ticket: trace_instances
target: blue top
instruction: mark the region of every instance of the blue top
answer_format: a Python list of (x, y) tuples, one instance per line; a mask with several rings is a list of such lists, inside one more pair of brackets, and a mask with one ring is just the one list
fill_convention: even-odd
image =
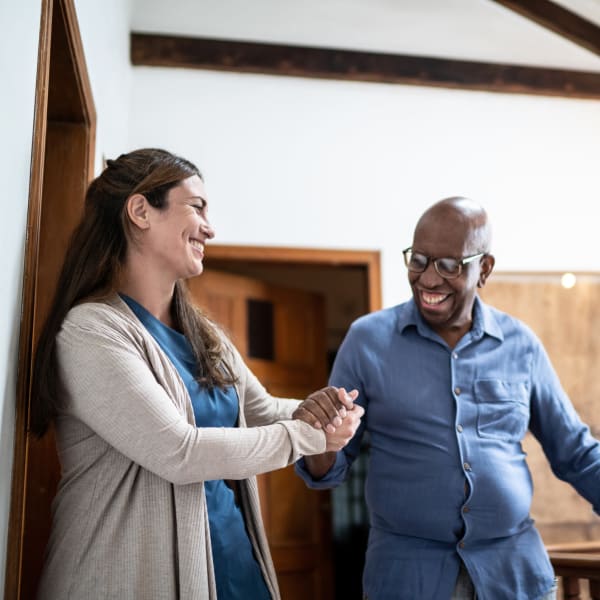
[[(255, 558), (241, 512), (235, 501), (234, 493), (222, 479), (204, 482), (218, 600), (270, 600), (271, 596), (267, 588), (259, 566)], [(170, 328), (157, 319), (138, 303), (127, 296), (120, 295), (133, 311), (174, 365), (186, 386), (192, 402), (196, 424), (200, 427), (236, 427), (239, 409), (237, 394), (233, 386), (223, 390), (218, 388), (206, 389), (194, 379), (197, 370), (196, 363), (191, 346), (184, 335)]]
[(371, 447), (365, 493), (371, 527), (363, 581), (365, 594), (376, 600), (415, 598), (422, 600), (448, 600), (454, 588), (461, 558), (467, 567), (480, 600), (535, 600), (553, 587), (553, 571), (539, 535), (529, 514), (533, 487), (521, 442), (528, 428), (540, 442), (556, 476), (570, 483), (600, 511), (600, 446), (580, 420), (564, 391), (539, 340), (523, 323), (475, 299), (472, 327), (453, 350), (425, 323), (413, 301), (359, 318), (351, 327), (337, 355), (330, 380), (332, 385), (358, 389), (366, 413), (358, 433), (347, 447), (338, 453), (333, 467), (319, 482), (312, 479), (300, 460), (296, 470), (312, 488), (325, 488), (341, 484), (357, 454), (363, 432), (369, 430)]

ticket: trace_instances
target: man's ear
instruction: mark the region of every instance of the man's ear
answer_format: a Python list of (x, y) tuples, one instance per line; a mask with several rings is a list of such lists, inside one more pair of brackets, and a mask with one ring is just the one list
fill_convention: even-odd
[(495, 264), (495, 260), (494, 256), (490, 254), (486, 254), (481, 260), (480, 267), (480, 274), (478, 282), (476, 287), (482, 288), (484, 287), (487, 279), (490, 275), (492, 271)]
[(126, 209), (127, 215), (131, 223), (141, 229), (145, 230), (150, 226), (149, 219), (148, 203), (145, 197), (141, 194), (137, 193), (129, 197), (126, 202)]

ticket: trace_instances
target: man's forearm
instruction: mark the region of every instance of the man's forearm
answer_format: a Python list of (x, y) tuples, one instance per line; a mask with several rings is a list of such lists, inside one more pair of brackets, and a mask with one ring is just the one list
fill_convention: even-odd
[(314, 479), (321, 479), (331, 468), (334, 464), (336, 459), (336, 452), (327, 452), (318, 455), (306, 456), (304, 457), (304, 461), (306, 468)]

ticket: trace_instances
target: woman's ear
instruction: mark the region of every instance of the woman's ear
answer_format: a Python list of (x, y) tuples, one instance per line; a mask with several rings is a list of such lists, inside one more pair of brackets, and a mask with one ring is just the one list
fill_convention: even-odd
[(495, 264), (495, 260), (494, 256), (490, 254), (486, 254), (481, 260), (480, 267), (480, 275), (478, 280), (477, 287), (482, 288), (484, 287), (487, 279), (491, 273)]
[(148, 203), (146, 199), (142, 194), (136, 193), (129, 197), (126, 202), (126, 209), (127, 215), (131, 223), (141, 229), (145, 230), (150, 226), (149, 217)]

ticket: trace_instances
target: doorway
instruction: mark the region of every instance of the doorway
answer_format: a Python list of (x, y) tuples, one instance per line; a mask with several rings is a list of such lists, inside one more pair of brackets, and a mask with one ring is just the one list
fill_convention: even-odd
[(70, 235), (81, 213), (85, 190), (93, 172), (96, 117), (73, 0), (42, 0), (35, 106), (32, 160), (23, 287), (23, 304), (19, 348), (15, 441), (7, 556), (5, 594), (6, 600), (34, 598), (50, 526), (50, 506), (60, 474), (52, 433), (39, 441), (28, 435), (28, 407), (33, 349), (54, 292), (57, 276)]
[[(209, 244), (205, 261), (205, 274), (199, 278), (198, 285), (202, 285), (202, 278), (212, 272), (232, 274), (262, 282), (265, 286), (279, 286), (298, 291), (298, 295), (307, 293), (319, 295), (323, 299), (325, 328), (325, 382), (338, 349), (350, 324), (359, 316), (381, 308), (380, 255), (374, 251), (326, 250), (233, 246)], [(321, 539), (328, 540), (333, 570), (333, 590), (328, 598), (358, 600), (362, 598), (361, 583), (368, 529), (368, 523), (363, 490), (366, 473), (366, 449), (367, 443), (353, 467), (349, 479), (330, 493), (325, 503), (327, 518), (323, 525), (328, 530)], [(286, 578), (278, 570), (278, 577), (282, 583)], [(309, 491), (307, 498), (316, 496), (317, 492)], [(288, 515), (289, 522), (294, 522), (295, 518)]]

